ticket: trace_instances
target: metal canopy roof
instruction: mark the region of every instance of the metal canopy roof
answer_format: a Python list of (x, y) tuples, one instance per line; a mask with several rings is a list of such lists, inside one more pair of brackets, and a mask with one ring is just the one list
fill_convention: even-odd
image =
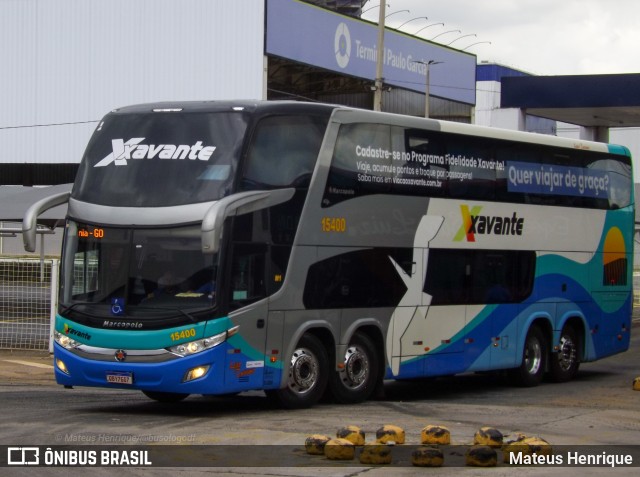
[(525, 109), (527, 114), (587, 127), (640, 127), (640, 74), (618, 74), (614, 75), (534, 76), (502, 77), (501, 108), (516, 108)]

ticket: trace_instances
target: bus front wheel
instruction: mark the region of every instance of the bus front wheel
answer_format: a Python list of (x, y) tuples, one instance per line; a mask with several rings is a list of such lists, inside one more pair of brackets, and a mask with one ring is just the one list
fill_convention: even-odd
[(510, 376), (512, 380), (516, 385), (524, 387), (532, 387), (536, 386), (542, 381), (547, 363), (547, 345), (544, 335), (538, 326), (533, 326), (528, 332), (525, 340), (521, 365), (517, 368), (511, 370)]
[(356, 333), (347, 347), (341, 369), (332, 374), (330, 382), (330, 391), (336, 402), (348, 404), (357, 403), (367, 400), (375, 389), (379, 368), (378, 357), (375, 351), (375, 346), (366, 334)]
[(267, 391), (267, 396), (274, 400), (283, 407), (290, 409), (298, 409), (312, 406), (323, 396), (328, 380), (328, 356), (326, 350), (318, 338), (310, 334), (304, 334), (292, 353), (291, 358), (288, 379), (285, 388)]

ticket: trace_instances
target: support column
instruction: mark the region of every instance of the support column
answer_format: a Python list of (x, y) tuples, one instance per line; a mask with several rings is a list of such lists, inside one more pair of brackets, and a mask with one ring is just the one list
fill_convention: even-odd
[(599, 126), (595, 128), (595, 141), (599, 142), (608, 143), (609, 143), (609, 127), (601, 126)]
[(383, 66), (384, 60), (384, 46), (385, 24), (385, 14), (386, 0), (381, 2), (380, 1), (378, 27), (377, 48), (376, 71), (373, 111), (382, 111)]
[(605, 126), (593, 126), (591, 127), (580, 127), (580, 139), (605, 143), (609, 143), (609, 127)]

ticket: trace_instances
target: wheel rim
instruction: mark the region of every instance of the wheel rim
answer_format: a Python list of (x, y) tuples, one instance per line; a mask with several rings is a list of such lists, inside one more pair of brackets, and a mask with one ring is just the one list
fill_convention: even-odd
[(536, 375), (540, 370), (541, 365), (542, 361), (542, 348), (538, 340), (531, 340), (527, 345), (524, 358), (525, 364), (527, 371), (530, 375)]
[(289, 389), (298, 395), (304, 395), (311, 391), (318, 382), (319, 374), (319, 362), (317, 357), (307, 349), (302, 348), (294, 351), (291, 360), (291, 369), (289, 375)]
[(567, 336), (562, 336), (560, 340), (558, 354), (558, 364), (560, 368), (564, 371), (570, 370), (574, 365), (576, 361), (577, 355), (577, 349), (575, 344), (571, 337)]
[(345, 353), (345, 366), (340, 372), (341, 381), (345, 387), (351, 390), (357, 390), (362, 387), (365, 386), (369, 379), (370, 373), (370, 364), (367, 354), (363, 350), (356, 346), (350, 346)]

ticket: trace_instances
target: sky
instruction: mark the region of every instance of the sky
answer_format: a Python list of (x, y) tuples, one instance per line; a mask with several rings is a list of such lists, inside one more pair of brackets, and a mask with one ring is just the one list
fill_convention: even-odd
[[(440, 34), (434, 41), (445, 45), (452, 42), (451, 46), (477, 55), (478, 62), (497, 63), (537, 75), (562, 75), (640, 73), (640, 0), (386, 0), (386, 25), (396, 28), (409, 21), (400, 29), (412, 35), (426, 25), (434, 24), (418, 33), (422, 38), (431, 39)], [(369, 0), (365, 6), (363, 18), (378, 23), (379, 0)]]

